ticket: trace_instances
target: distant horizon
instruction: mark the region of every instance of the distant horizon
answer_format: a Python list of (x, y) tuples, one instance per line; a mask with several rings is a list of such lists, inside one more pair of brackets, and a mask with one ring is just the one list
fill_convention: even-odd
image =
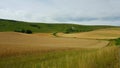
[(103, 25), (105, 24), (101, 25), (97, 25), (93, 24), (95, 25), (89, 24), (82, 24), (69, 22), (65, 23), (65, 22), (60, 23), (62, 22), (51, 23), (53, 22), (38, 22), (26, 21), (18, 20), (10, 19), (6, 19), (0, 18), (0, 19), (5, 20), (18, 21), (28, 23), (39, 23), (52, 24), (73, 24), (77, 25), (81, 25), (85, 26), (83, 25), (90, 26), (120, 26), (120, 25)]

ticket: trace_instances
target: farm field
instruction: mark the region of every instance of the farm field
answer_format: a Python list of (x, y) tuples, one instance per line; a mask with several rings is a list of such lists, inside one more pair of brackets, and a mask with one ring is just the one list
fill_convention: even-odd
[[(57, 49), (73, 48), (100, 48), (104, 47), (108, 45), (109, 41), (97, 40), (82, 39), (66, 38), (61, 38), (55, 37), (50, 34), (45, 33), (33, 34), (26, 34), (14, 32), (0, 32), (0, 55), (6, 54), (6, 55), (11, 53), (12, 54), (17, 53), (28, 52), (30, 51), (31, 53), (31, 49), (33, 51), (44, 51), (52, 49), (52, 50)], [(7, 52), (9, 53), (6, 53)]]
[(0, 68), (120, 68), (120, 0), (0, 0)]
[(3, 68), (74, 68), (72, 67), (77, 68), (119, 68), (119, 61), (118, 50), (119, 50), (118, 48), (113, 46), (114, 47), (110, 47), (99, 49), (72, 49), (60, 50), (50, 51), (45, 53), (45, 52), (42, 54), (38, 52), (38, 53), (33, 52), (30, 54), (20, 55), (16, 55), (9, 57), (11, 56), (3, 57), (5, 58), (1, 57), (0, 60), (0, 67)]
[[(28, 34), (13, 32), (0, 32), (0, 68), (74, 68), (72, 67), (77, 68), (119, 68), (119, 63), (118, 58), (119, 60), (118, 52), (119, 48), (115, 46), (108, 46), (110, 42), (111, 41), (104, 40), (86, 39), (72, 38), (56, 37), (51, 34), (53, 33), (42, 33)], [(112, 64), (111, 62), (112, 60)]]
[[(120, 67), (119, 63), (120, 65), (119, 57), (120, 59), (119, 52), (120, 48), (119, 47), (120, 42), (119, 44), (120, 38), (119, 40), (120, 34), (120, 29), (119, 27), (111, 26), (89, 26), (70, 24), (53, 24), (33, 23), (28, 23), (19, 21), (7, 20), (0, 19), (0, 68), (118, 68)], [(78, 30), (71, 30), (72, 26), (73, 27)], [(69, 30), (71, 31), (73, 32), (69, 32)], [(68, 34), (67, 32), (68, 29)], [(30, 35), (29, 33), (30, 30)], [(27, 32), (28, 30), (28, 34)]]
[(67, 34), (61, 33), (56, 34), (61, 37), (67, 37), (80, 38), (93, 39), (115, 39), (120, 37), (120, 28), (107, 28), (105, 29), (101, 29), (87, 32), (77, 33)]

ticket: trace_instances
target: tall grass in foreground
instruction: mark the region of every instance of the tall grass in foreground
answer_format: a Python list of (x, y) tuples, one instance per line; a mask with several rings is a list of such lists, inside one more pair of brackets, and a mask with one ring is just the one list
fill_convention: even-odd
[(17, 56), (15, 57), (16, 56), (5, 58), (0, 58), (0, 68), (119, 68), (119, 63), (120, 65), (119, 58), (120, 58), (118, 54), (119, 52), (119, 48), (115, 46), (110, 46), (112, 47), (107, 47), (100, 49), (80, 49), (70, 50), (54, 52), (48, 53), (43, 55), (35, 54), (21, 56)]

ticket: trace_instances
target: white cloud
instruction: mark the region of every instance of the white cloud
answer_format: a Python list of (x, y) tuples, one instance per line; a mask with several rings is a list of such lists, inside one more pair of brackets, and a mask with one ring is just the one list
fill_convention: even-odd
[(115, 25), (120, 25), (119, 23), (120, 19), (120, 0), (0, 0), (0, 18), (11, 19), (27, 21), (42, 22), (72, 22), (80, 24), (105, 24), (110, 25), (108, 24)]

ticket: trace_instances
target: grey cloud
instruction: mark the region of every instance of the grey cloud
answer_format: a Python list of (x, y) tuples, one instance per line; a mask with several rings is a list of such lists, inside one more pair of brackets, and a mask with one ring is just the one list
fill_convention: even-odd
[(120, 19), (120, 0), (1, 0), (0, 3), (0, 18), (10, 19), (19, 20), (27, 21), (42, 22), (54, 22), (52, 23), (61, 22), (71, 22), (79, 24), (105, 24), (116, 25), (120, 25), (119, 23)]

